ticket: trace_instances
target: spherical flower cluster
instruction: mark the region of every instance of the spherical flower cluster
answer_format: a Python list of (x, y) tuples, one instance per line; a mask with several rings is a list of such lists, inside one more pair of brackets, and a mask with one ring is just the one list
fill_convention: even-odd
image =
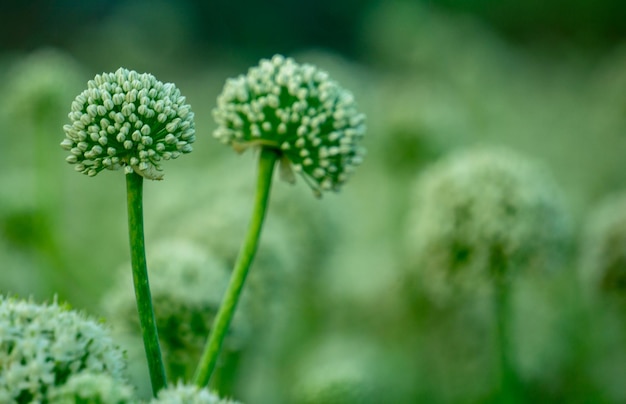
[(195, 136), (194, 115), (185, 99), (173, 83), (162, 83), (149, 73), (141, 74), (121, 68), (114, 73), (103, 73), (87, 83), (89, 88), (75, 98), (69, 116), (71, 123), (64, 126), (66, 137), (60, 145), (71, 153), (65, 160), (71, 164), (75, 164), (75, 170), (93, 177), (104, 169), (117, 169), (124, 166), (127, 173), (135, 172), (149, 179), (162, 179), (160, 161), (177, 158), (182, 154), (191, 152)]
[(416, 182), (408, 224), (407, 245), (411, 273), (420, 285), (437, 301), (463, 291), (488, 289), (494, 276), (509, 276), (521, 269), (547, 269), (556, 266), (564, 256), (569, 236), (569, 226), (555, 186), (542, 170), (526, 159), (506, 149), (487, 148), (459, 152), (435, 164), (422, 175)]
[(602, 292), (623, 295), (626, 289), (626, 194), (622, 193), (608, 198), (600, 203), (591, 213), (587, 221), (581, 246), (581, 266), (583, 284), (592, 294)]
[(151, 400), (149, 404), (239, 404), (239, 402), (233, 400), (220, 398), (220, 397), (206, 388), (200, 388), (194, 385), (179, 384), (162, 390), (158, 393), (157, 397)]
[[(198, 356), (199, 357), (229, 281), (230, 273), (227, 264), (193, 242), (178, 240), (162, 240), (157, 243), (148, 263), (150, 272), (151, 291), (159, 337), (162, 347), (165, 361), (172, 379), (192, 377)], [(103, 307), (115, 331), (125, 335), (138, 335), (139, 325), (136, 313), (136, 304), (132, 284), (128, 276), (122, 276), (103, 300)], [(249, 332), (246, 330), (245, 311), (238, 311), (231, 331), (226, 341), (226, 348), (231, 351), (239, 349)], [(119, 275), (127, 275), (127, 271), (121, 271)]]
[(362, 162), (364, 151), (359, 144), (365, 132), (365, 116), (357, 111), (353, 95), (330, 79), (327, 73), (307, 64), (300, 65), (290, 58), (277, 55), (270, 60), (262, 60), (258, 66), (250, 68), (247, 74), (228, 80), (218, 98), (214, 116), (219, 126), (214, 133), (215, 137), (241, 151), (249, 146), (271, 147), (280, 152), (284, 163), (289, 163), (294, 171), (301, 173), (315, 191), (339, 190), (355, 167)]
[(47, 392), (51, 387), (64, 384), (71, 375), (83, 372), (94, 372), (105, 373), (117, 380), (123, 380), (123, 372), (125, 365), (122, 353), (111, 339), (107, 331), (99, 324), (74, 311), (68, 310), (54, 302), (48, 305), (39, 305), (32, 302), (0, 297), (0, 402), (28, 403), (45, 401)]
[(121, 381), (115, 379), (109, 375), (104, 373), (83, 372), (71, 376), (66, 383), (60, 386), (51, 388), (47, 398), (51, 404), (75, 404), (79, 403), (92, 404), (133, 404), (137, 402), (134, 396), (132, 387)]

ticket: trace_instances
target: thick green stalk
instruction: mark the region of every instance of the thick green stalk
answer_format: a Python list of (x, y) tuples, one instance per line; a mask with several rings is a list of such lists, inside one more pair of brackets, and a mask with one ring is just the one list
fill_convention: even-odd
[(510, 332), (511, 319), (513, 314), (511, 304), (512, 285), (511, 284), (512, 279), (508, 273), (511, 269), (507, 261), (506, 255), (501, 248), (494, 248), (491, 255), (491, 270), (494, 277), (494, 303), (494, 314), (496, 325), (496, 332), (498, 356), (500, 372), (500, 393), (499, 402), (505, 404), (513, 404), (519, 402), (520, 396), (517, 377), (512, 358), (512, 344)]
[(206, 344), (194, 378), (196, 384), (202, 387), (207, 386), (217, 362), (223, 341), (226, 335), (239, 299), (250, 267), (256, 252), (267, 208), (270, 192), (274, 167), (279, 156), (277, 152), (271, 148), (261, 147), (258, 169), (258, 178), (254, 205), (248, 230), (234, 267), (231, 278), (221, 305), (212, 325), (211, 332)]
[(166, 379), (153, 308), (147, 270), (144, 237), (143, 214), (143, 177), (134, 172), (126, 175), (127, 191), (128, 218), (132, 271), (136, 299), (143, 341), (148, 363), (153, 393), (156, 397), (157, 392), (166, 386)]
[(511, 345), (509, 329), (511, 312), (510, 301), (510, 286), (506, 279), (496, 279), (495, 285), (495, 299), (494, 303), (499, 361), (499, 365), (501, 374), (500, 385), (500, 399), (503, 404), (509, 404), (517, 402), (517, 388), (516, 377), (511, 356)]

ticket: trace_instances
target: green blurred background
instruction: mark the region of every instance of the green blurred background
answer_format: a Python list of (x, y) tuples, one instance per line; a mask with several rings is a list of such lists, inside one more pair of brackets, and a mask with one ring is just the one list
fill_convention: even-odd
[[(146, 183), (145, 209), (149, 264), (152, 241), (187, 237), (178, 217), (226, 215), (228, 206), (235, 206), (244, 223), (249, 207), (238, 200), (240, 189), (253, 186), (253, 155), (239, 156), (212, 139), (212, 108), (226, 78), (240, 75), (261, 58), (281, 53), (322, 68), (353, 93), (368, 120), (366, 161), (341, 193), (315, 202), (302, 180), (295, 187), (276, 181), (274, 188), (283, 206), (301, 206), (286, 218), (282, 209), (270, 209), (269, 222), (276, 216), (298, 231), (298, 236), (272, 236), (273, 228), (267, 237), (301, 253), (295, 258), (276, 258), (296, 279), (298, 294), (281, 299), (266, 291), (267, 301), (279, 300), (278, 314), (254, 332), (247, 350), (225, 368), (220, 387), (246, 403), (294, 402), (292, 391), (326, 366), (344, 371), (343, 375), (371, 388), (366, 397), (342, 402), (455, 403), (498, 402), (493, 353), (488, 346), (493, 331), (488, 316), (451, 309), (441, 312), (405, 287), (406, 230), (412, 184), (425, 167), (453, 151), (476, 145), (507, 146), (546, 165), (562, 189), (573, 229), (570, 258), (558, 277), (530, 289), (539, 293), (520, 297), (517, 354), (525, 402), (626, 402), (626, 313), (622, 304), (586, 300), (579, 279), (579, 260), (585, 245), (580, 241), (590, 214), (603, 199), (626, 188), (626, 7), (621, 0), (577, 1), (334, 0), (218, 1), (3, 1), (0, 7), (0, 100), (0, 292), (46, 300), (55, 294), (76, 307), (111, 321), (102, 299), (128, 261), (124, 183), (122, 172), (104, 172), (95, 178), (78, 175), (64, 160), (66, 154), (59, 146), (71, 102), (95, 74), (123, 67), (153, 74), (161, 81), (176, 83), (196, 114), (197, 138), (193, 153), (165, 166), (165, 181)], [(243, 238), (243, 226), (229, 223), (192, 230), (194, 241), (205, 242), (202, 232), (231, 231)], [(135, 382), (145, 395), (145, 373), (133, 368)], [(310, 222), (318, 214), (318, 228)]]

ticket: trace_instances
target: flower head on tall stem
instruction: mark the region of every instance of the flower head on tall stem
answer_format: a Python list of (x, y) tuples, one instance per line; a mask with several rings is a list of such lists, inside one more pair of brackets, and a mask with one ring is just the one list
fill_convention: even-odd
[(271, 147), (280, 153), (282, 174), (285, 179), (293, 181), (292, 170), (301, 174), (316, 192), (333, 190), (338, 191), (348, 178), (349, 174), (362, 162), (364, 150), (359, 144), (365, 132), (365, 115), (358, 112), (354, 98), (350, 92), (344, 89), (329, 77), (327, 73), (309, 64), (297, 64), (293, 59), (276, 55), (270, 60), (262, 60), (258, 66), (250, 68), (247, 74), (227, 81), (217, 101), (217, 107), (213, 112), (218, 127), (214, 133), (215, 137), (239, 151), (251, 146)]
[(71, 123), (64, 126), (66, 137), (60, 145), (71, 154), (65, 159), (69, 164), (74, 164), (77, 171), (93, 177), (104, 169), (114, 170), (123, 167), (127, 173), (135, 172), (145, 178), (152, 179), (162, 179), (160, 161), (178, 158), (182, 154), (192, 152), (192, 144), (195, 140), (194, 114), (175, 84), (159, 82), (153, 75), (146, 73), (141, 74), (121, 68), (114, 73), (103, 73), (88, 82), (88, 89), (77, 96), (71, 106), (71, 111), (68, 116)]
[(365, 132), (364, 115), (357, 112), (353, 96), (329, 78), (326, 73), (310, 65), (298, 65), (292, 59), (277, 55), (270, 60), (262, 60), (259, 65), (250, 69), (247, 75), (228, 80), (218, 99), (214, 114), (218, 127), (214, 133), (215, 137), (239, 151), (255, 145), (260, 149), (257, 176), (257, 185), (252, 215), (249, 227), (235, 264), (230, 281), (194, 378), (195, 383), (200, 386), (207, 385), (215, 367), (222, 343), (234, 314), (248, 273), (257, 250), (268, 204), (275, 163), (280, 160), (283, 177), (293, 182), (292, 169), (302, 174), (317, 195), (321, 196), (322, 191), (338, 191), (352, 170), (361, 163), (364, 151), (358, 144)]
[(115, 73), (104, 73), (89, 81), (87, 90), (78, 95), (72, 104), (69, 116), (71, 123), (64, 126), (66, 137), (60, 145), (71, 153), (66, 159), (76, 170), (89, 176), (94, 176), (104, 169), (114, 170), (124, 167), (126, 178), (128, 222), (131, 261), (137, 308), (154, 395), (167, 384), (150, 291), (146, 261), (143, 219), (143, 178), (154, 180), (162, 179), (160, 162), (191, 152), (195, 136), (194, 114), (176, 86), (171, 83), (164, 84), (148, 73), (140, 74), (120, 67)]
[(511, 300), (514, 285), (512, 281), (518, 273), (527, 272), (541, 273), (559, 266), (564, 258), (569, 234), (566, 216), (555, 186), (546, 174), (530, 160), (506, 149), (486, 148), (459, 152), (432, 166), (416, 183), (407, 247), (411, 250), (411, 274), (431, 299), (439, 303), (447, 303), (459, 297), (485, 292), (493, 297), (492, 303), (496, 342), (496, 351), (499, 359), (500, 379), (499, 402), (510, 402), (519, 392), (520, 384), (517, 367), (512, 355), (511, 319), (513, 315)]

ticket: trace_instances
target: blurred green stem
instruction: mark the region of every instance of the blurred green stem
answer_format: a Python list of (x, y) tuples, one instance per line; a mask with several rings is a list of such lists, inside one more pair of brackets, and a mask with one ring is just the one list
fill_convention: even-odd
[(143, 218), (143, 177), (133, 172), (126, 175), (128, 217), (131, 259), (134, 287), (142, 335), (147, 358), (153, 393), (156, 397), (157, 392), (166, 386), (166, 379), (154, 314), (148, 277), (145, 249)]
[(226, 292), (219, 310), (214, 320), (209, 337), (195, 375), (194, 380), (197, 385), (203, 387), (208, 384), (216, 365), (223, 341), (227, 333), (245, 282), (248, 272), (255, 255), (267, 208), (270, 192), (274, 167), (279, 156), (278, 152), (270, 148), (261, 147), (259, 159), (257, 185), (254, 205), (251, 219), (245, 239), (239, 253)]
[(517, 378), (514, 365), (511, 357), (512, 353), (510, 330), (512, 312), (511, 301), (511, 296), (512, 290), (510, 280), (506, 273), (507, 270), (504, 258), (500, 257), (496, 260), (497, 264), (495, 267), (497, 269), (494, 280), (494, 305), (498, 356), (500, 372), (500, 397), (499, 402), (506, 404), (518, 403), (519, 397), (519, 392)]
[(38, 113), (32, 123), (32, 132), (34, 136), (34, 165), (36, 172), (34, 185), (36, 202), (34, 215), (31, 219), (32, 229), (36, 229), (35, 235), (38, 248), (44, 255), (57, 273), (46, 273), (49, 283), (53, 285), (53, 290), (62, 290), (66, 286), (64, 280), (68, 275), (67, 267), (57, 235), (53, 229), (59, 227), (57, 214), (60, 210), (59, 193), (54, 190), (59, 187), (58, 181), (50, 181), (49, 178), (62, 178), (56, 159), (52, 163), (49, 152), (51, 148), (49, 133), (51, 118), (42, 117)]

